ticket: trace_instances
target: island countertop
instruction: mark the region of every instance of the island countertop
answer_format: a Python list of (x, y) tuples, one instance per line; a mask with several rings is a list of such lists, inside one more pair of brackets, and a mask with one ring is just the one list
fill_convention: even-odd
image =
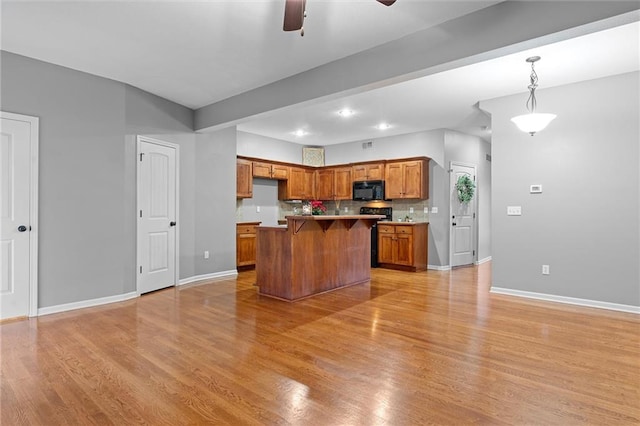
[(370, 280), (371, 227), (385, 216), (379, 215), (313, 215), (309, 216), (287, 216), (287, 226), (257, 226), (256, 284), (260, 294), (288, 301), (294, 301), (317, 294), (348, 286), (364, 283)]

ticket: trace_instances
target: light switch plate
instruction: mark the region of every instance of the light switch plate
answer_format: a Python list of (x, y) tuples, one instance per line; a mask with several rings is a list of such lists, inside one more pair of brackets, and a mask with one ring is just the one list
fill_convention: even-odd
[(530, 185), (530, 193), (534, 194), (535, 193), (542, 193), (542, 185), (540, 184), (533, 184), (535, 185)]
[(438, 207), (432, 207), (431, 209), (431, 213), (437, 214), (438, 212)]
[(512, 216), (519, 216), (522, 214), (521, 210), (521, 206), (508, 206), (507, 209), (507, 215)]
[(409, 208), (409, 213), (412, 214), (414, 213), (414, 208), (412, 207)]

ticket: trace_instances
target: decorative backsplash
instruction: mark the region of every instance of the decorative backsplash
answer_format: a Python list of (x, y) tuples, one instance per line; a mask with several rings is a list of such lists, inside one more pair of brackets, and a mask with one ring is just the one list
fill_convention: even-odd
[[(339, 201), (325, 201), (324, 203), (327, 207), (327, 214), (335, 214), (336, 209), (339, 208), (339, 214), (359, 214), (360, 207), (364, 206), (383, 207), (393, 207), (393, 221), (404, 220), (407, 216), (414, 222), (429, 222), (429, 213), (424, 212), (425, 208), (429, 206), (429, 200), (404, 200), (372, 202), (365, 202), (345, 200)], [(286, 216), (301, 214), (301, 210), (302, 204), (282, 201), (278, 201), (278, 220), (283, 220)], [(246, 220), (256, 220), (253, 210), (249, 218), (243, 212), (243, 205), (242, 200), (237, 200), (236, 216), (237, 222), (242, 222)]]

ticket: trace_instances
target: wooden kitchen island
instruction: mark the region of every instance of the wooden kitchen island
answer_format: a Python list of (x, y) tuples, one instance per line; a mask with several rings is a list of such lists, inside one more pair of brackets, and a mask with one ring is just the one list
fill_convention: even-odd
[(340, 288), (370, 281), (371, 227), (376, 221), (385, 217), (378, 215), (320, 215), (316, 216), (287, 216), (287, 226), (257, 226), (256, 283), (260, 294), (288, 301), (293, 301)]

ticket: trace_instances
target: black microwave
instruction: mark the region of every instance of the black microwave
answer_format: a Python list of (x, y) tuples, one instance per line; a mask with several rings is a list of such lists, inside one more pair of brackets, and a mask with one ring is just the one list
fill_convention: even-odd
[(358, 201), (384, 200), (384, 181), (379, 180), (377, 181), (357, 181), (353, 182), (353, 200)]

